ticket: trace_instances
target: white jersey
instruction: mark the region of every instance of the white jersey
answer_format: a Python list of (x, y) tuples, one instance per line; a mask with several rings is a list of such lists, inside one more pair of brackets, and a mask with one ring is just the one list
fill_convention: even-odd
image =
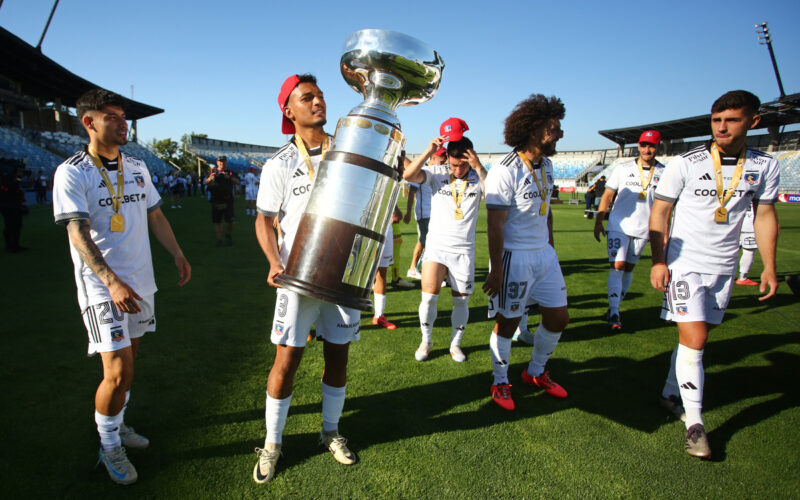
[[(655, 189), (663, 172), (664, 164), (656, 163), (652, 177), (647, 189), (645, 199), (640, 199), (639, 195), (642, 191), (642, 183), (636, 160), (631, 160), (616, 167), (605, 185), (606, 189), (610, 189), (617, 192), (613, 207), (610, 212), (607, 232), (620, 232), (632, 237), (644, 239), (649, 239), (649, 222), (650, 212), (654, 199)], [(646, 180), (650, 174), (650, 167), (642, 172)]]
[[(728, 212), (728, 223), (716, 223), (714, 219), (715, 210), (719, 207), (713, 163), (708, 145), (703, 145), (671, 160), (665, 169), (656, 190), (655, 198), (675, 203), (666, 251), (666, 263), (671, 268), (708, 274), (731, 275), (735, 272), (739, 243), (739, 236), (745, 213), (751, 201), (761, 204), (775, 204), (779, 181), (779, 163), (771, 156), (748, 147), (741, 177), (732, 197), (725, 206)], [(722, 157), (723, 184), (727, 190), (735, 170), (736, 158)]]
[[(59, 224), (66, 224), (73, 219), (84, 219), (89, 221), (91, 238), (102, 253), (107, 264), (118, 276), (141, 296), (153, 295), (157, 290), (153, 273), (147, 215), (160, 206), (161, 200), (143, 160), (123, 153), (124, 191), (120, 212), (124, 219), (124, 232), (110, 232), (110, 219), (114, 213), (111, 196), (99, 171), (86, 151), (80, 151), (58, 166), (54, 177), (53, 206), (55, 221)], [(91, 305), (110, 300), (110, 294), (106, 286), (84, 262), (70, 240), (70, 251), (74, 265), (79, 304), (82, 310)], [(117, 171), (109, 171), (109, 178), (116, 194)]]
[(415, 212), (415, 219), (418, 221), (422, 219), (429, 219), (431, 215), (431, 202), (432, 192), (431, 187), (425, 184), (409, 183), (412, 187), (416, 188), (414, 214)]
[(456, 205), (453, 199), (450, 172), (448, 165), (424, 166), (422, 171), (426, 179), (420, 184), (429, 186), (432, 192), (431, 201), (431, 211), (428, 235), (426, 241), (426, 248), (462, 254), (473, 254), (475, 246), (475, 232), (482, 192), (481, 182), (478, 174), (474, 169), (470, 169), (464, 180), (455, 179), (455, 186), (456, 192), (460, 192), (464, 183), (466, 183), (464, 194), (460, 207), (463, 216), (460, 220), (455, 218)]
[[(507, 210), (508, 214), (503, 229), (504, 249), (513, 250), (531, 250), (543, 248), (549, 241), (549, 232), (547, 224), (547, 215), (539, 215), (542, 200), (537, 186), (528, 168), (513, 150), (505, 156), (501, 161), (494, 163), (485, 180), (487, 209)], [(544, 201), (549, 202), (553, 186), (553, 170), (552, 163), (547, 157), (542, 157), (545, 169), (545, 179), (539, 179), (540, 185), (543, 181)], [(534, 164), (537, 177), (541, 177), (541, 164)], [(548, 213), (550, 207), (548, 202)]]
[[(309, 178), (307, 166), (293, 139), (276, 152), (265, 164), (262, 170), (259, 190), (256, 204), (258, 212), (268, 217), (278, 217), (283, 236), (280, 252), (282, 263), (286, 265), (300, 220), (308, 202), (312, 188), (312, 182)], [(316, 173), (321, 158), (322, 148), (308, 149), (309, 156)]]
[(251, 172), (248, 172), (245, 176), (245, 188), (248, 190), (256, 190), (257, 178), (255, 174)]

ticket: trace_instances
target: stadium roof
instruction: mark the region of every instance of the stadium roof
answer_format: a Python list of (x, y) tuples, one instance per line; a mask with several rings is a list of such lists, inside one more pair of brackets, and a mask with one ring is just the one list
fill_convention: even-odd
[[(616, 129), (602, 130), (597, 133), (618, 144), (624, 145), (637, 143), (641, 132), (652, 129), (657, 130), (662, 133), (662, 140), (684, 139), (694, 137), (706, 136), (711, 134), (710, 124), (711, 114), (669, 121)], [(775, 101), (761, 104), (760, 112), (762, 118), (756, 129), (800, 123), (800, 92), (779, 98)]]
[[(74, 108), (77, 100), (85, 91), (101, 87), (72, 73), (44, 55), (37, 49), (3, 28), (0, 28), (0, 74), (19, 84), (22, 94), (51, 102), (60, 99), (62, 104)], [(128, 99), (123, 96), (127, 118), (131, 120), (140, 119), (164, 112), (162, 109)]]

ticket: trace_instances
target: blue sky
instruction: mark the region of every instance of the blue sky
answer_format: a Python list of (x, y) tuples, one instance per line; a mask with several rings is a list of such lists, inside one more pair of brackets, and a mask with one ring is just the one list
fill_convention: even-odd
[[(786, 93), (800, 92), (800, 1), (684, 1), (662, 2), (580, 1), (410, 2), (276, 2), (233, 0), (218, 2), (175, 0), (123, 2), (112, 0), (61, 0), (43, 46), (43, 53), (71, 71), (99, 85), (128, 96), (133, 83), (136, 100), (166, 109), (165, 113), (139, 121), (140, 139), (173, 137), (193, 131), (221, 139), (269, 145), (284, 144), (276, 98), (281, 83), (289, 74), (311, 72), (317, 76), (328, 105), (329, 132), (333, 133), (336, 120), (363, 100), (344, 83), (337, 67), (346, 35), (362, 28), (392, 29), (419, 38), (441, 53), (446, 65), (438, 94), (426, 104), (398, 109), (410, 152), (419, 152), (438, 131), (439, 124), (452, 115), (465, 119), (470, 127), (468, 134), (480, 152), (503, 151), (502, 123), (515, 104), (533, 92), (562, 97), (567, 109), (559, 150), (615, 147), (596, 131), (705, 114), (715, 98), (730, 89), (743, 88), (756, 93), (763, 101), (773, 100), (779, 93), (766, 47), (758, 44), (753, 24), (768, 21)], [(38, 42), (53, 0), (5, 0), (0, 8), (0, 25), (33, 45)]]

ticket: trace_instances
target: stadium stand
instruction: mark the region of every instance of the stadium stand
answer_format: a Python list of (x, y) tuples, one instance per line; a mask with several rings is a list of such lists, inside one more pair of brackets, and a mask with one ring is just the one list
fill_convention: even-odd
[(777, 154), (777, 158), (781, 169), (781, 181), (779, 190), (783, 193), (800, 193), (800, 151), (788, 151)]
[(33, 170), (44, 170), (49, 176), (61, 162), (61, 158), (32, 143), (25, 137), (19, 133), (8, 128), (0, 128), (0, 155), (10, 159), (19, 160), (23, 161), (28, 169)]
[(214, 165), (217, 157), (223, 155), (227, 157), (228, 168), (234, 171), (241, 172), (251, 167), (259, 169), (279, 148), (275, 147), (255, 145), (209, 138), (192, 135), (187, 146), (188, 151), (204, 160), (209, 164)]

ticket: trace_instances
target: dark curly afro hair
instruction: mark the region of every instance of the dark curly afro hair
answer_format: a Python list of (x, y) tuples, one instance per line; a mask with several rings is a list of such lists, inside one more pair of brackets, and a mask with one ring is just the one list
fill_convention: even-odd
[(516, 149), (522, 147), (529, 141), (532, 134), (546, 122), (553, 118), (561, 120), (565, 115), (565, 107), (561, 100), (555, 96), (547, 97), (542, 94), (532, 94), (526, 99), (517, 104), (505, 121), (504, 132), (504, 139), (506, 144)]

